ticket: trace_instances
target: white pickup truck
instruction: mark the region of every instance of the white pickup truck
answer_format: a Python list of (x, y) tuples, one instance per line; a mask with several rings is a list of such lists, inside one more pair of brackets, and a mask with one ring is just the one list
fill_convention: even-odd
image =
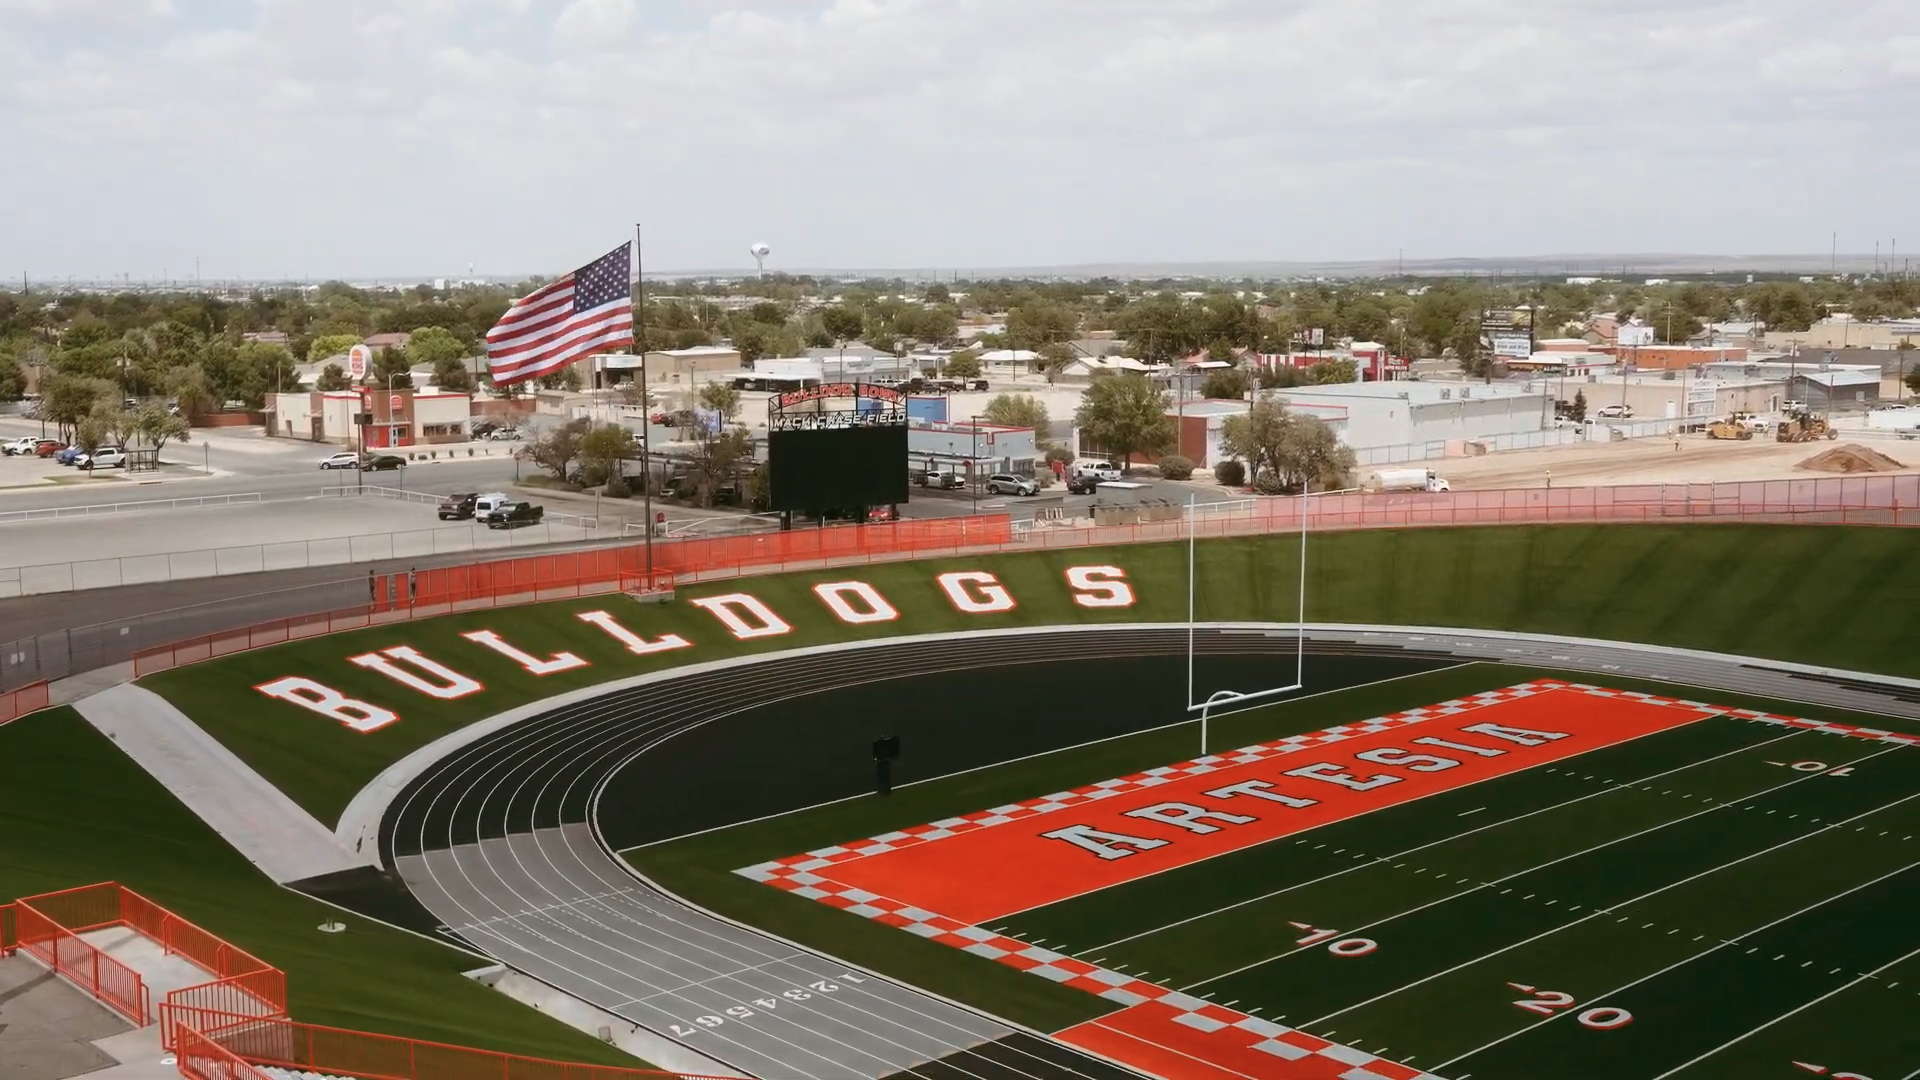
[(1878, 409), (1868, 414), (1867, 427), (1872, 430), (1892, 430), (1902, 439), (1920, 438), (1920, 407), (1904, 404), (1895, 404)]

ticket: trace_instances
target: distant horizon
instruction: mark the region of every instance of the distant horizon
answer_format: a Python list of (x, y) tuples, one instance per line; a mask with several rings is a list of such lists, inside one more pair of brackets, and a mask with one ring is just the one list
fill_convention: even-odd
[[(1749, 254), (1637, 252), (1486, 256), (1401, 257), (1335, 260), (1145, 260), (985, 266), (768, 266), (765, 275), (941, 281), (1036, 279), (1083, 280), (1106, 277), (1139, 280), (1186, 278), (1212, 280), (1316, 277), (1372, 278), (1402, 276), (1435, 277), (1615, 278), (1644, 276), (1757, 273), (1774, 274), (1876, 273), (1911, 274), (1913, 257), (1887, 253)], [(277, 276), (222, 276), (217, 274), (86, 277), (75, 275), (23, 276), (28, 288), (131, 286), (173, 288), (236, 284), (317, 285), (331, 282), (378, 287), (468, 281), (503, 284), (568, 273), (571, 268), (489, 273), (476, 268), (465, 272), (308, 274)], [(646, 268), (646, 280), (752, 279), (761, 273), (753, 267)], [(23, 278), (0, 282), (0, 290), (14, 291)]]

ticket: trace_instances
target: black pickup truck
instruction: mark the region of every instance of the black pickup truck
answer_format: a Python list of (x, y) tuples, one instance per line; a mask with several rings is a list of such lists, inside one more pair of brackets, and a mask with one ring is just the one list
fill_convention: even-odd
[(512, 528), (541, 522), (544, 512), (544, 507), (522, 501), (505, 503), (495, 510), (488, 518), (487, 525), (490, 529)]

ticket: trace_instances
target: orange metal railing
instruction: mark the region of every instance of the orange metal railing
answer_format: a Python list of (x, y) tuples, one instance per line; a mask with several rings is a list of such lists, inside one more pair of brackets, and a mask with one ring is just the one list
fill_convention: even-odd
[(17, 948), (16, 917), (17, 909), (15, 904), (0, 904), (0, 958), (10, 956)]
[(35, 711), (50, 707), (50, 688), (47, 682), (41, 681), (18, 688), (12, 691), (0, 692), (0, 725)]
[[(143, 978), (135, 971), (81, 938), (80, 934), (114, 925), (114, 921), (86, 922), (93, 909), (85, 904), (71, 904), (64, 893), (20, 900), (14, 906), (14, 950), (28, 954), (139, 1026), (145, 1026), (151, 1014), (149, 996)], [(77, 915), (82, 924), (66, 925), (62, 915)]]
[(182, 1028), (179, 1034), (179, 1043), (175, 1050), (176, 1066), (181, 1075), (196, 1080), (271, 1080), (270, 1076), (221, 1045), (212, 1038), (192, 1029)]

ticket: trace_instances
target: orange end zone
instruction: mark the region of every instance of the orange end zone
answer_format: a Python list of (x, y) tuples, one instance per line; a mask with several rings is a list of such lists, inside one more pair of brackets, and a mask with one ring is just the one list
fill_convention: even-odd
[(1138, 1005), (1057, 1033), (1056, 1039), (1169, 1080), (1337, 1080), (1360, 1074), (1375, 1080), (1435, 1080), (1429, 1073), (1213, 1005), (1189, 1012), (1161, 1002)]
[(1396, 721), (1382, 720), (1125, 778), (1096, 793), (1044, 802), (1030, 821), (1013, 818), (925, 842), (840, 861), (814, 872), (839, 884), (978, 924), (1447, 790), (1565, 758), (1705, 718), (1713, 710), (1555, 688), (1430, 708)]

